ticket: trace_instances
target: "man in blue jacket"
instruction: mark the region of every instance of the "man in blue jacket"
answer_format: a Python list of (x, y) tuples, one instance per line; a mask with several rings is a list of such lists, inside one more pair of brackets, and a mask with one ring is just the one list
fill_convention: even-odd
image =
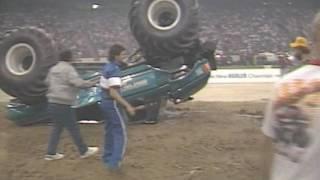
[(109, 62), (104, 67), (102, 71), (102, 75), (100, 81), (100, 85), (102, 89), (101, 97), (102, 96), (101, 108), (103, 112), (106, 121), (105, 124), (105, 139), (104, 146), (103, 161), (108, 168), (112, 170), (120, 169), (119, 168), (125, 152), (127, 142), (127, 138), (126, 127), (122, 112), (122, 108), (123, 106), (130, 116), (135, 114), (135, 109), (121, 96), (120, 91), (121, 84), (120, 71), (121, 73), (120, 67), (123, 62), (125, 49), (123, 46), (115, 44), (111, 47), (109, 51)]

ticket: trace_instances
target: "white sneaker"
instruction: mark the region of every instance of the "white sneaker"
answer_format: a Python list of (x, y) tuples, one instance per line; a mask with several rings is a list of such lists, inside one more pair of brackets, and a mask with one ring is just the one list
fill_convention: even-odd
[(45, 155), (45, 158), (43, 159), (50, 161), (54, 160), (58, 160), (64, 158), (64, 155), (62, 154), (57, 153), (54, 155)]
[(85, 158), (89, 157), (97, 153), (99, 149), (98, 147), (88, 147), (88, 148), (87, 152), (80, 156), (82, 159)]

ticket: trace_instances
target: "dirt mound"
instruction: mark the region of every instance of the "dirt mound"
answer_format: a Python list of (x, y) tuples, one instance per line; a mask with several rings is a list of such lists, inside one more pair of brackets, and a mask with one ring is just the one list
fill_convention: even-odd
[[(255, 180), (259, 177), (260, 150), (262, 137), (259, 129), (260, 123), (256, 118), (248, 116), (238, 116), (241, 110), (248, 112), (258, 112), (264, 110), (264, 103), (227, 103), (191, 102), (178, 106), (184, 115), (173, 119), (163, 120), (158, 125), (129, 125), (129, 146), (123, 166), (122, 174), (115, 174), (107, 171), (100, 160), (101, 152), (98, 156), (83, 160), (79, 158), (77, 151), (66, 132), (62, 137), (59, 149), (66, 155), (65, 159), (54, 162), (43, 161), (43, 156), (46, 150), (50, 127), (46, 126), (35, 126), (23, 128), (15, 126), (1, 116), (0, 123), (0, 163), (0, 179), (11, 180), (57, 180), (87, 180), (91, 179), (100, 180), (110, 179), (133, 180), (187, 180), (191, 179), (202, 180), (214, 179), (225, 180)], [(89, 125), (80, 127), (88, 145), (98, 145), (102, 148), (103, 136), (103, 125)]]

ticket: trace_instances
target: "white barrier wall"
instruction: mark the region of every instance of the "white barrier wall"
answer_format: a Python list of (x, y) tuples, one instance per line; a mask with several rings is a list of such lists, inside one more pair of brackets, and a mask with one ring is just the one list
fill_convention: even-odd
[(214, 71), (211, 72), (211, 78), (209, 79), (209, 83), (213, 84), (218, 83), (271, 83), (275, 82), (280, 78), (281, 74), (280, 69), (273, 69), (225, 69)]

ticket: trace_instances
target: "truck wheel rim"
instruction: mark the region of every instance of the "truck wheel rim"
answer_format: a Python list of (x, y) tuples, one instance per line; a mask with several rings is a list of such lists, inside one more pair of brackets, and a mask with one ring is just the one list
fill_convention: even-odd
[(173, 29), (178, 24), (181, 19), (181, 8), (178, 3), (174, 0), (156, 0), (151, 3), (151, 4), (148, 9), (148, 20), (149, 22), (155, 29), (165, 31)]
[(34, 69), (36, 62), (36, 56), (34, 48), (33, 48), (29, 45), (24, 43), (20, 43), (11, 47), (6, 55), (5, 63), (6, 67), (9, 71), (11, 73), (18, 76), (25, 75), (29, 73)]

